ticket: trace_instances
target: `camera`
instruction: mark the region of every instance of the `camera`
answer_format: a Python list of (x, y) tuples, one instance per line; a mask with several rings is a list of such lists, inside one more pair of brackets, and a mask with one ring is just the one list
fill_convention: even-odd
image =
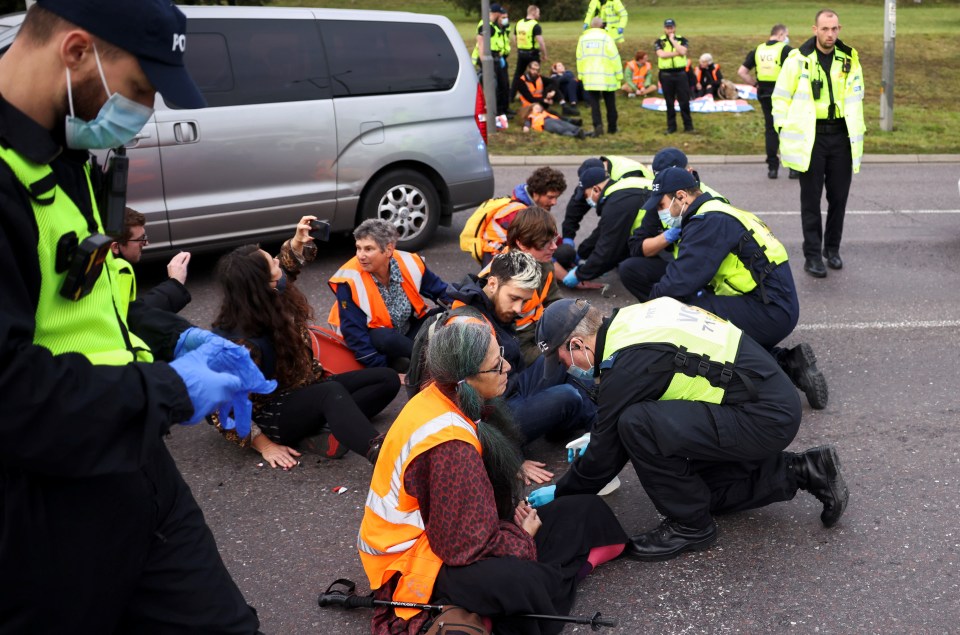
[(312, 220), (310, 223), (310, 236), (316, 241), (321, 241), (325, 242), (329, 241), (330, 235), (330, 222), (323, 220)]
[(819, 100), (821, 96), (821, 93), (823, 85), (823, 81), (821, 79), (811, 80), (811, 87), (814, 100)]

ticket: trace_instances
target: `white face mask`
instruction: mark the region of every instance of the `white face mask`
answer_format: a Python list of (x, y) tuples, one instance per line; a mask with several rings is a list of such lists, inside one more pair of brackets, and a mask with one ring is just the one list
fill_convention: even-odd
[(72, 96), (70, 69), (66, 69), (68, 100), (70, 112), (65, 121), (65, 133), (67, 146), (74, 149), (105, 149), (123, 146), (132, 140), (148, 121), (153, 114), (153, 109), (133, 101), (118, 93), (111, 93), (107, 85), (99, 56), (94, 44), (95, 58), (101, 79), (108, 98), (93, 121), (86, 121), (75, 117)]
[(783, 43), (786, 45), (788, 45), (790, 41), (790, 39), (788, 36), (784, 38)]
[(507, 17), (502, 17), (500, 21), (500, 25), (504, 27), (508, 26), (509, 24), (509, 18)]

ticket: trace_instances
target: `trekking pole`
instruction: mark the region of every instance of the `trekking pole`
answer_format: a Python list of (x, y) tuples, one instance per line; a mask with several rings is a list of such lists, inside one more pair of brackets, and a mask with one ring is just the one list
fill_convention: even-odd
[[(385, 606), (397, 608), (409, 608), (427, 611), (432, 614), (441, 612), (445, 607), (440, 605), (381, 600), (375, 599), (371, 596), (358, 596), (355, 592), (356, 586), (354, 582), (347, 579), (336, 579), (318, 599), (319, 607), (341, 606), (347, 609), (360, 608), (372, 608), (376, 606)], [(603, 618), (599, 611), (590, 617), (554, 615), (522, 614), (513, 617), (570, 623), (585, 625), (590, 625), (592, 631), (598, 631), (603, 627), (616, 627), (618, 622), (615, 618)]]

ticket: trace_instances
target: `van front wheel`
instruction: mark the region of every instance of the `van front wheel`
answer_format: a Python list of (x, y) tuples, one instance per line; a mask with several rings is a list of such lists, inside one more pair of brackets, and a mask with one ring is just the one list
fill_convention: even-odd
[(362, 215), (364, 219), (377, 218), (390, 222), (397, 228), (400, 238), (397, 247), (407, 251), (416, 251), (425, 247), (432, 238), (439, 223), (440, 209), (439, 196), (434, 186), (427, 178), (412, 170), (396, 170), (382, 175), (371, 185), (363, 202)]

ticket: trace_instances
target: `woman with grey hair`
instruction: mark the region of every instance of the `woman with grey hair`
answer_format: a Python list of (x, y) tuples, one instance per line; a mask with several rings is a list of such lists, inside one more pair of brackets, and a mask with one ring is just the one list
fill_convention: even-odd
[[(519, 614), (567, 614), (572, 606), (577, 584), (596, 566), (621, 554), (627, 538), (611, 510), (596, 495), (576, 496), (534, 510), (523, 498), (511, 422), (501, 399), (510, 367), (488, 323), (479, 318), (466, 318), (440, 327), (433, 336), (426, 356), (433, 382), (410, 400), (388, 432), (375, 467), (358, 538), (359, 554), (376, 599), (453, 604), (481, 616), (497, 633), (537, 635), (560, 632), (562, 624), (519, 618)], [(418, 634), (430, 616), (417, 610), (376, 607), (371, 631), (376, 635)]]
[(398, 234), (392, 223), (379, 219), (367, 219), (355, 229), (356, 255), (341, 267), (329, 280), (330, 288), (337, 297), (327, 320), (343, 337), (359, 362), (368, 368), (389, 366), (402, 373), (406, 372), (409, 366), (413, 340), (423, 320), (431, 312), (425, 301), (448, 304), (447, 283), (428, 269), (420, 255), (396, 249)]

